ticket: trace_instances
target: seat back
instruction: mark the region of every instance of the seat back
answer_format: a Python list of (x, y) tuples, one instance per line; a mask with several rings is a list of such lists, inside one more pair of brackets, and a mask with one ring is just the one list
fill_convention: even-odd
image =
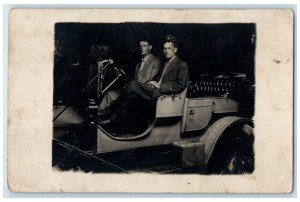
[(209, 97), (219, 97), (224, 95), (225, 94), (231, 93), (237, 89), (241, 89), (243, 87), (241, 87), (246, 81), (246, 75), (242, 74), (236, 74), (230, 73), (232, 74), (222, 74), (215, 76), (210, 76), (204, 75), (199, 78), (199, 80), (191, 82), (189, 85), (189, 90), (188, 88), (187, 96), (188, 98)]
[(188, 88), (188, 85), (183, 91), (183, 92), (177, 95), (164, 95), (159, 97), (157, 101), (156, 110), (156, 118), (173, 117), (183, 116), (183, 112), (184, 104)]

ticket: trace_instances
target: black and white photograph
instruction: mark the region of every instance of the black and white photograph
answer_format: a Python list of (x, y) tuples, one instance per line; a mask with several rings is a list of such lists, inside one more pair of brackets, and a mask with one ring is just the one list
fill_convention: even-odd
[(102, 172), (132, 173), (136, 172), (159, 173), (237, 174), (252, 173), (255, 168), (254, 139), (253, 124), (255, 88), (255, 59), (256, 27), (255, 23), (229, 23), (215, 24), (169, 23), (80, 23), (55, 23), (54, 85), (53, 100), (53, 166), (61, 171), (76, 170), (95, 173)]
[(12, 192), (149, 193), (240, 193), (289, 193), (293, 190), (294, 142), (293, 123), (294, 29), (293, 12), (287, 9), (105, 9), (13, 9), (9, 12), (8, 93), (7, 180), (8, 187)]

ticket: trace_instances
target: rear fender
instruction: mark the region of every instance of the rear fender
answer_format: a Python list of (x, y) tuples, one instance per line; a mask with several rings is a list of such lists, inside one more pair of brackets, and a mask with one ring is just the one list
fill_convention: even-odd
[(216, 145), (224, 133), (225, 130), (231, 127), (236, 124), (247, 124), (252, 127), (250, 127), (245, 130), (252, 130), (253, 125), (253, 121), (251, 119), (234, 116), (229, 116), (220, 119), (213, 124), (207, 131), (204, 135), (203, 139), (201, 138), (204, 141), (205, 145), (205, 164), (206, 166), (209, 161), (209, 160), (212, 155)]

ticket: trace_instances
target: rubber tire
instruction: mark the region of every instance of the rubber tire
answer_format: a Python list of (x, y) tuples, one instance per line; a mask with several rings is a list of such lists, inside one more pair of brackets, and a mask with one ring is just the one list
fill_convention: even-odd
[(206, 169), (206, 174), (239, 174), (252, 173), (254, 170), (254, 162), (255, 160), (253, 144), (254, 142), (253, 128), (247, 124), (240, 124), (236, 125), (232, 125), (229, 129), (225, 130), (215, 147), (214, 151), (208, 162)]

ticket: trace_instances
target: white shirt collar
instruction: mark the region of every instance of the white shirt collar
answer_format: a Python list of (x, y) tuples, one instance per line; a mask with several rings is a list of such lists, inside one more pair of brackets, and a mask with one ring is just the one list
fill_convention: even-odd
[(151, 54), (147, 55), (146, 57), (142, 57), (142, 61), (146, 62), (146, 61), (150, 56)]

